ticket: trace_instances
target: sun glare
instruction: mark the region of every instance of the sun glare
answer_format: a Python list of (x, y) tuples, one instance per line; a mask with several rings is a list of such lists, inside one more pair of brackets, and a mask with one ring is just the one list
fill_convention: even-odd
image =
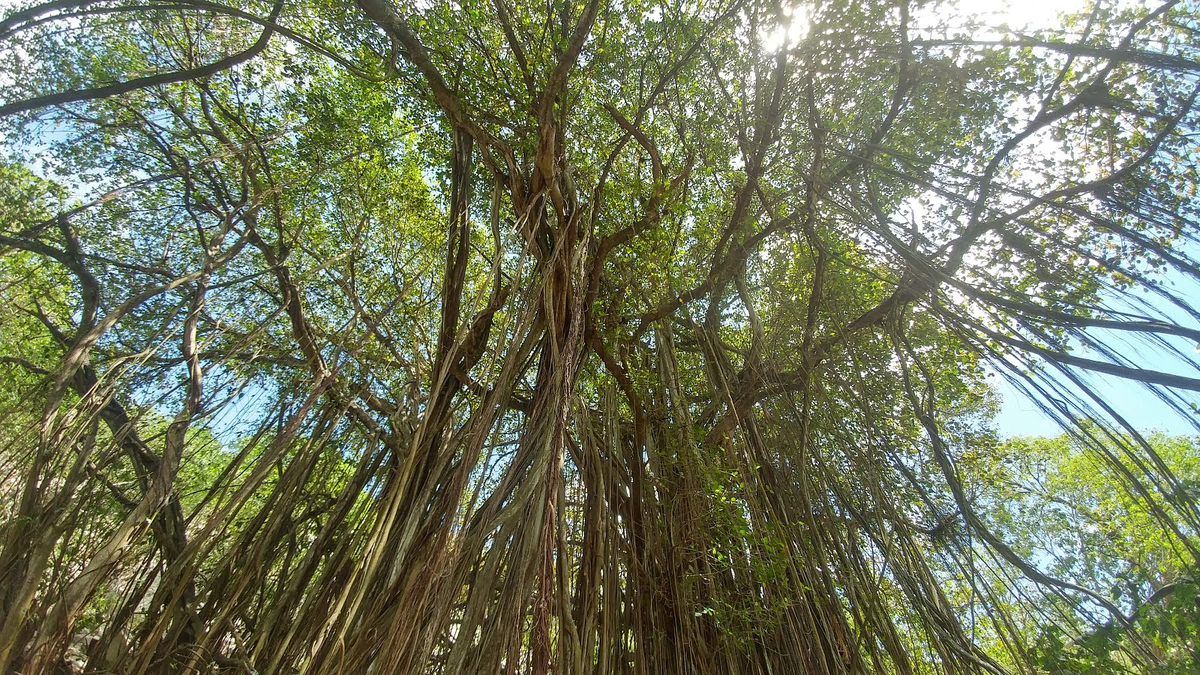
[[(926, 16), (951, 11), (961, 15), (969, 15), (981, 18), (985, 24), (996, 27), (1004, 25), (1017, 30), (1029, 30), (1051, 28), (1057, 25), (1062, 14), (1080, 11), (1088, 5), (1087, 0), (980, 0), (952, 0), (927, 6), (913, 16), (919, 24), (922, 13)], [(778, 24), (762, 28), (760, 40), (763, 48), (769, 52), (775, 52), (782, 48), (794, 48), (807, 36), (810, 26), (810, 18), (806, 3), (784, 4)]]
[(807, 34), (809, 27), (809, 18), (807, 10), (803, 5), (784, 5), (780, 22), (772, 28), (765, 30), (762, 39), (762, 46), (771, 53), (785, 47), (792, 48), (798, 45)]

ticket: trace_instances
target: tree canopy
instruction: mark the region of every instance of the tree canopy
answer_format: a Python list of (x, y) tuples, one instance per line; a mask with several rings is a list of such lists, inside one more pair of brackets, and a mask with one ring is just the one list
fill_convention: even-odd
[[(1200, 440), (1139, 430), (1105, 397), (1106, 386), (1141, 387), (1199, 430), (1199, 244), (1200, 10), (1193, 2), (1091, 1), (1050, 29), (1011, 30), (937, 0), (762, 2), (758, 0), (425, 0), (398, 5), (389, 0), (58, 0), (16, 5), (0, 16), (0, 539), (0, 670), (7, 672), (514, 673), (1189, 672), (1200, 665)], [(1002, 439), (994, 424), (999, 381), (1030, 396), (1064, 428), (1060, 437)]]

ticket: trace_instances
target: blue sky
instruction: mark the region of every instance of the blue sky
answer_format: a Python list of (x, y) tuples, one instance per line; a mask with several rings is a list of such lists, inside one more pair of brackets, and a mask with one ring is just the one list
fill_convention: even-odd
[[(1185, 419), (1140, 383), (1112, 376), (1092, 375), (1087, 378), (1096, 393), (1140, 432), (1160, 431), (1170, 434), (1196, 434), (1200, 432), (1194, 425), (1200, 422), (1200, 413), (1192, 412)], [(993, 378), (1003, 402), (995, 425), (1002, 436), (1033, 435), (1056, 435), (1059, 429), (1056, 423), (1039, 410), (1036, 404), (1016, 388), (998, 378)], [(1181, 340), (1173, 340), (1174, 344), (1188, 358), (1186, 363), (1176, 356), (1144, 344), (1134, 344), (1122, 349), (1122, 354), (1133, 360), (1138, 367), (1192, 377), (1200, 377), (1200, 345), (1189, 344)], [(1179, 297), (1193, 305), (1200, 304), (1200, 283), (1177, 272), (1171, 272), (1162, 278), (1163, 284)], [(1196, 322), (1176, 308), (1167, 306), (1161, 301), (1135, 291), (1134, 296), (1147, 300), (1162, 316), (1158, 317), (1183, 326), (1195, 326)], [(1195, 392), (1183, 392), (1185, 399), (1200, 404), (1200, 395)], [(1080, 355), (1091, 358), (1101, 357), (1081, 349)]]

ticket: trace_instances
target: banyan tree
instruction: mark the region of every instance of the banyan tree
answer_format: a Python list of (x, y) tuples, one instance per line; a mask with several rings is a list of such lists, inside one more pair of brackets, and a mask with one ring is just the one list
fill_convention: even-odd
[[(61, 0), (10, 4), (0, 17), (0, 671), (26, 673), (1032, 673), (1088, 658), (1118, 672), (1189, 666), (1199, 646), (1200, 491), (1110, 396), (1131, 388), (1195, 426), (1200, 375), (1198, 180), (1200, 11), (1193, 2), (1094, 1), (1050, 25), (1019, 31), (941, 1), (516, 0)], [(1135, 560), (1118, 576), (1084, 572), (1022, 534), (995, 489), (1008, 465), (998, 461), (997, 386), (1031, 397), (1108, 487), (1053, 508), (1120, 498), (1162, 557)], [(1078, 527), (1111, 540), (1103, 522)]]

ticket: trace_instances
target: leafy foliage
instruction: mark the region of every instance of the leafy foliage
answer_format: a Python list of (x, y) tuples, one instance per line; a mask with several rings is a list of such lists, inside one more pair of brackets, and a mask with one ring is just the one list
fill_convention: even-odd
[[(1096, 374), (1141, 384), (1186, 417), (1195, 405), (1199, 313), (1181, 287), (1197, 280), (1197, 17), (1191, 4), (1092, 3), (1054, 29), (1013, 33), (938, 2), (483, 2), (298, 1), (99, 0), (27, 4), (0, 19), (0, 127), (7, 155), (0, 169), (0, 467), (0, 671), (52, 672), (72, 664), (89, 672), (965, 672), (1186, 669), (1195, 665), (1200, 470), (1194, 439), (1139, 436), (1093, 387)], [(1070, 435), (1000, 442), (993, 429), (996, 375), (1031, 393)]]

